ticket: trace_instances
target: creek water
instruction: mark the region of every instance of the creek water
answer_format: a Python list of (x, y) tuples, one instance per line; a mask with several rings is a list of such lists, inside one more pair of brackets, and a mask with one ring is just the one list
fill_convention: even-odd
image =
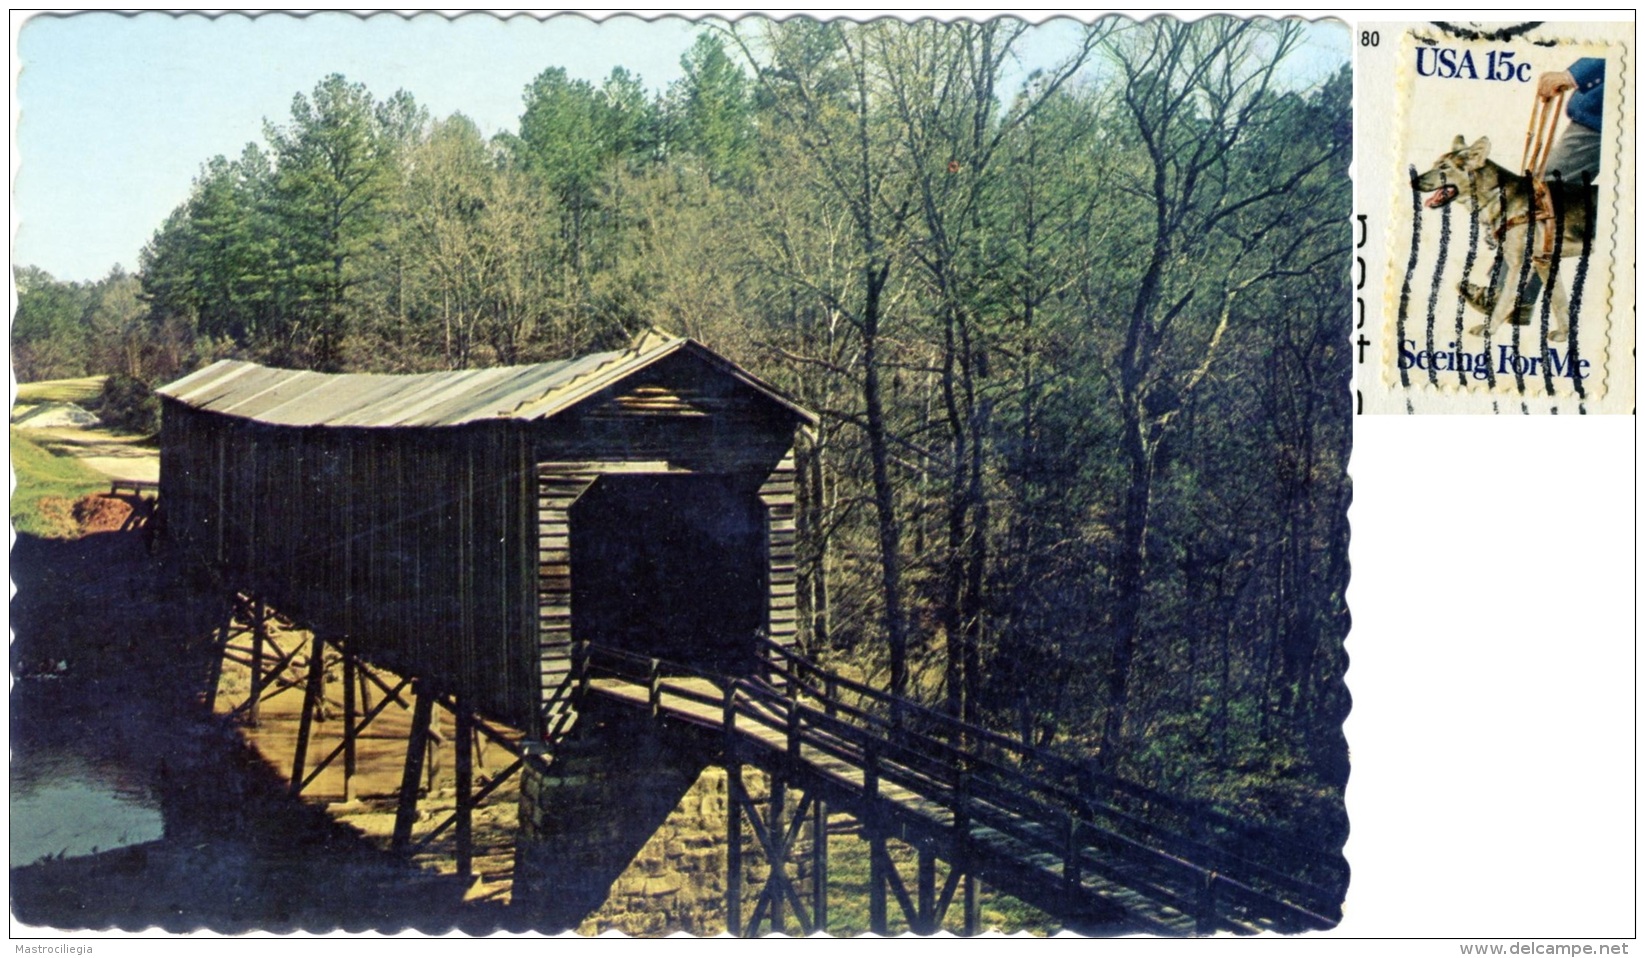
[[(322, 778), (302, 800), (289, 795), (290, 754), (247, 739), (244, 729), (200, 710), (206, 644), (221, 621), (223, 602), (200, 593), (181, 565), (154, 558), (138, 533), (100, 533), (68, 541), (19, 536), (11, 555), (13, 580), (9, 753), (9, 896), (14, 921), (43, 928), (249, 931), (450, 929), (460, 922), (480, 933), (525, 922), (498, 903), (466, 900), (471, 887), (382, 849), (395, 818), (391, 798), (383, 809), (362, 802), (362, 829), (335, 820), (322, 805), (339, 787)], [(288, 694), (266, 703), (264, 734), (282, 729), (281, 710), (302, 697)], [(399, 768), (405, 750), (403, 735), (379, 742)], [(510, 858), (485, 867), (497, 872), (513, 865)]]
[(14, 735), (9, 772), (9, 867), (26, 866), (44, 858), (71, 858), (153, 841), (163, 836), (164, 822), (151, 774), (92, 742)]

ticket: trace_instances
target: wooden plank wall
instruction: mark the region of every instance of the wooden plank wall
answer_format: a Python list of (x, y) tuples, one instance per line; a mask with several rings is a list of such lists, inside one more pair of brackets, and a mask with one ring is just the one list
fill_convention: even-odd
[[(538, 464), (538, 627), (541, 685), (545, 705), (560, 698), (555, 694), (570, 677), (573, 666), (573, 581), (576, 571), (572, 563), (572, 507), (602, 474), (670, 473), (667, 462), (611, 462), (547, 462)], [(796, 513), (795, 457), (790, 452), (767, 475), (757, 491), (766, 513), (765, 560), (767, 567), (766, 633), (774, 642), (790, 648), (797, 642)]]
[[(592, 485), (597, 476), (578, 463), (543, 463), (538, 465), (537, 534), (537, 563), (538, 667), (543, 706), (565, 701), (558, 693), (570, 677), (572, 669), (572, 581), (570, 512), (577, 499)], [(545, 727), (552, 727), (559, 715), (544, 715)]]
[(794, 647), (798, 639), (797, 598), (797, 506), (794, 453), (791, 448), (760, 488), (759, 494), (767, 509), (767, 550), (769, 598), (767, 634), (774, 643), (790, 648)]
[(469, 697), (485, 715), (536, 733), (542, 705), (569, 672), (571, 643), (570, 507), (605, 468), (738, 475), (757, 483), (768, 514), (769, 635), (785, 645), (796, 640), (794, 415), (699, 357), (681, 353), (663, 359), (548, 421), (502, 420), (448, 428), (303, 428), (271, 426), (197, 410), (166, 399), (162, 431), (162, 498), (169, 535), (221, 574), (224, 587), (255, 593), (308, 626), (349, 642), (371, 661)]
[(445, 429), (341, 429), (276, 427), (200, 412), (168, 401), (163, 424), (162, 489), (168, 534), (222, 575), (223, 586), (258, 595), (305, 626), (348, 642), (370, 661), (468, 697), (485, 715), (524, 729), (534, 729), (540, 695), (537, 642), (535, 481), (523, 424), (509, 421)]
[(665, 462), (670, 470), (763, 477), (780, 462), (794, 442), (795, 423), (790, 413), (691, 354), (681, 353), (665, 358), (540, 425), (536, 435), (537, 462)]
[(570, 508), (602, 472), (682, 472), (750, 477), (751, 483), (765, 479), (770, 491), (760, 490), (772, 520), (773, 561), (770, 629), (776, 641), (794, 642), (794, 505), (792, 448), (795, 426), (792, 415), (694, 355), (683, 353), (665, 358), (541, 425), (535, 433), (540, 526), (539, 617), (542, 690), (546, 704), (571, 668), (572, 628), (571, 617)]

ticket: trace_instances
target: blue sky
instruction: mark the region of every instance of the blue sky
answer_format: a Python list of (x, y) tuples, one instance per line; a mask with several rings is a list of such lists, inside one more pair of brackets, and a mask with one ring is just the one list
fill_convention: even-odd
[[(364, 19), (341, 13), (218, 17), (92, 13), (69, 17), (37, 17), (24, 25), (16, 41), (22, 69), (17, 80), (19, 170), (14, 182), (15, 264), (40, 266), (61, 280), (100, 278), (116, 263), (134, 271), (138, 252), (169, 212), (185, 199), (202, 164), (217, 153), (235, 157), (248, 141), (262, 141), (263, 120), (284, 122), (295, 94), (310, 91), (323, 76), (338, 71), (381, 97), (405, 88), (436, 117), (463, 111), (487, 134), (516, 128), (527, 83), (549, 66), (563, 66), (572, 77), (599, 82), (618, 64), (637, 74), (655, 91), (680, 78), (679, 60), (700, 27), (686, 20), (615, 17), (600, 25), (576, 16), (499, 18), (377, 15)], [(1305, 78), (1332, 70), (1349, 56), (1345, 27), (1319, 27), (1296, 65)], [(1072, 24), (1060, 21), (1040, 31), (1023, 46), (1024, 60), (1051, 63), (1059, 57)]]

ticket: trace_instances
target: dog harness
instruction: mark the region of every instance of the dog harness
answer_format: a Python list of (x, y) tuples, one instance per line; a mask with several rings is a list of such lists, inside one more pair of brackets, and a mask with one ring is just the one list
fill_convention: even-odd
[(1542, 265), (1552, 262), (1555, 230), (1547, 222), (1554, 219), (1551, 194), (1543, 179), (1532, 179), (1532, 210), (1527, 213), (1517, 214), (1506, 218), (1493, 231), (1496, 245), (1501, 245), (1508, 230), (1534, 221), (1540, 241), (1532, 254), (1533, 261)]

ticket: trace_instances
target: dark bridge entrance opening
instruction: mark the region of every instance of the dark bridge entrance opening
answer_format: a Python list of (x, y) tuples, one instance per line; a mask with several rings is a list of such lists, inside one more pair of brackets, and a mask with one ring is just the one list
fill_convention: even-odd
[(600, 477), (570, 510), (572, 636), (606, 647), (722, 672), (743, 673), (753, 665), (756, 633), (765, 625), (767, 553), (763, 505), (749, 481), (702, 475), (618, 475)]

